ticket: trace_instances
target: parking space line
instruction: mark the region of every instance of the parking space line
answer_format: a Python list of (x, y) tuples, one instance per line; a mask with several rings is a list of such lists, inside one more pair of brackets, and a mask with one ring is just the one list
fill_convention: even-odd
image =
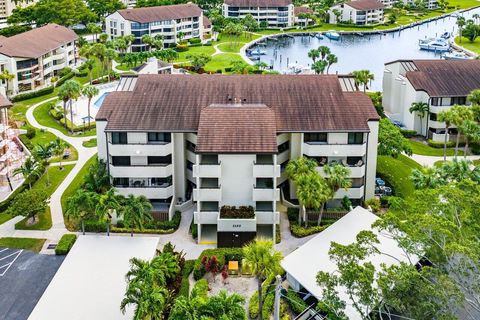
[(4, 248), (3, 250), (0, 250), (0, 254), (1, 253), (8, 250), (8, 248)]
[(12, 256), (16, 254), (18, 251), (16, 252), (14, 252), (4, 257), (0, 258), (0, 261)]
[(16, 254), (17, 254), (14, 259), (10, 262), (11, 263), (1, 267), (2, 268), (6, 266), (7, 266), (3, 273), (0, 274), (0, 277), (3, 277), (9, 269), (14, 263), (18, 258), (23, 251), (23, 249), (16, 252)]

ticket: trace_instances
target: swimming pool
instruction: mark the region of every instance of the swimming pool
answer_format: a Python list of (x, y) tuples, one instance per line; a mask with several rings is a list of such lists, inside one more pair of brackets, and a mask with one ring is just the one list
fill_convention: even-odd
[(110, 92), (104, 92), (94, 103), (95, 108), (98, 109), (99, 109), (106, 97), (109, 93)]

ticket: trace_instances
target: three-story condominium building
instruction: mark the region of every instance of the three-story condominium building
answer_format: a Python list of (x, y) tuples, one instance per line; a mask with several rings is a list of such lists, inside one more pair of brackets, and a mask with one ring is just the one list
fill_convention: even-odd
[[(66, 67), (73, 67), (76, 62), (76, 48), (75, 43), (78, 38), (75, 32), (65, 27), (54, 24), (48, 24), (48, 25), (25, 32), (8, 38), (4, 37), (0, 37), (0, 72), (7, 70), (14, 75), (13, 80), (9, 81), (8, 90), (13, 94), (40, 89), (51, 84), (51, 78), (59, 73), (59, 71)], [(3, 81), (2, 86), (8, 87), (4, 80)]]
[[(455, 104), (464, 105), (468, 103), (466, 98), (471, 91), (480, 88), (480, 60), (464, 60), (460, 61), (450, 60), (401, 60), (385, 64), (383, 80), (383, 105), (387, 114), (394, 120), (399, 121), (407, 128), (436, 141), (445, 141), (445, 123), (438, 121), (437, 117), (440, 112), (448, 109)], [(429, 113), (422, 118), (408, 111), (414, 102), (424, 102), (429, 104)], [(453, 127), (449, 133), (454, 135), (457, 129)]]
[(291, 27), (294, 23), (294, 6), (291, 0), (225, 0), (222, 8), (223, 14), (226, 18), (242, 19), (249, 14), (253, 16), (259, 23), (266, 22), (269, 27), (277, 27), (281, 28), (286, 27)]
[(33, 4), (39, 0), (25, 0), (21, 1), (15, 0), (0, 0), (0, 29), (4, 28), (8, 26), (7, 20), (10, 15), (11, 15), (13, 10), (16, 8), (23, 8)]
[(333, 24), (342, 23), (350, 23), (358, 25), (365, 25), (383, 23), (384, 19), (384, 5), (381, 1), (375, 0), (355, 0), (338, 4), (334, 6), (329, 10), (330, 18), (329, 22)]
[[(369, 98), (364, 93), (348, 91), (348, 80), (334, 75), (304, 75), (298, 76), (280, 75), (249, 76), (245, 75), (141, 75), (122, 78), (119, 89), (106, 97), (96, 118), (99, 157), (107, 162), (113, 184), (121, 194), (145, 195), (157, 207), (168, 208), (171, 217), (176, 206), (190, 199), (194, 201), (194, 222), (198, 227), (199, 243), (214, 242), (221, 246), (238, 246), (258, 235), (274, 237), (279, 218), (277, 203), (285, 197), (294, 202), (295, 190), (283, 172), (289, 160), (305, 156), (318, 161), (318, 171), (323, 174), (322, 165), (335, 163), (350, 167), (352, 182), (352, 188), (338, 191), (330, 206), (347, 196), (355, 203), (373, 197), (374, 191), (379, 118)], [(231, 216), (227, 206), (243, 207), (237, 215)]]
[(134, 35), (135, 39), (131, 45), (129, 50), (133, 52), (148, 51), (148, 45), (142, 42), (142, 36), (147, 35), (154, 37), (158, 35), (162, 36), (164, 46), (167, 47), (174, 45), (181, 40), (187, 40), (193, 38), (200, 38), (204, 35), (203, 16), (203, 11), (196, 4), (185, 4), (151, 7), (122, 9), (106, 17), (106, 31), (110, 39), (121, 36), (130, 35)]

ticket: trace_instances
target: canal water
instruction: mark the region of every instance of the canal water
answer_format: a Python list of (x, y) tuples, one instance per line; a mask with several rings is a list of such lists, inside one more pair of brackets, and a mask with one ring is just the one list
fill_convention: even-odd
[[(356, 35), (342, 35), (338, 42), (327, 38), (319, 39), (315, 37), (298, 35), (291, 37), (277, 37), (278, 41), (267, 41), (265, 45), (253, 45), (250, 49), (259, 48), (266, 51), (266, 55), (262, 55), (260, 60), (272, 66), (274, 70), (284, 73), (288, 71), (288, 65), (295, 63), (307, 68), (311, 65), (312, 61), (308, 56), (309, 50), (324, 45), (328, 46), (332, 52), (338, 57), (338, 63), (331, 66), (329, 73), (347, 74), (356, 70), (367, 69), (374, 73), (375, 79), (371, 85), (371, 90), (381, 90), (383, 73), (385, 63), (401, 59), (441, 59), (440, 54), (419, 49), (417, 40), (421, 39), (439, 36), (446, 32), (457, 34), (456, 17), (451, 16), (400, 31), (390, 33), (360, 36)], [(480, 13), (480, 7), (461, 14), (467, 19), (471, 18), (474, 13)]]

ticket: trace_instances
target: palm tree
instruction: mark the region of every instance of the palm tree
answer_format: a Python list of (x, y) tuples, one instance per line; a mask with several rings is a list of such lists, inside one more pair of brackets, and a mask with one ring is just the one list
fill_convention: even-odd
[(148, 34), (144, 34), (141, 38), (142, 43), (146, 45), (147, 49), (147, 51), (150, 51), (152, 43), (153, 43), (153, 38)]
[(144, 224), (153, 220), (151, 214), (152, 206), (150, 202), (146, 197), (142, 196), (135, 197), (135, 196), (130, 194), (125, 200), (124, 206), (122, 207), (123, 211), (123, 218), (125, 225), (131, 229), (131, 235), (133, 238), (133, 232), (134, 228), (139, 228), (137, 229), (143, 230)]
[(159, 273), (158, 277), (161, 278), (162, 283), (166, 283), (167, 280), (175, 279), (176, 275), (180, 272), (180, 267), (178, 263), (178, 258), (174, 254), (167, 252), (162, 252), (157, 256), (152, 259), (151, 264), (155, 271)]
[(326, 56), (327, 68), (327, 75), (329, 72), (330, 66), (336, 63), (338, 63), (338, 58), (335, 54), (331, 54), (331, 53)]
[(65, 149), (69, 147), (69, 145), (64, 141), (59, 138), (57, 138), (51, 142), (49, 146), (52, 151), (52, 153), (58, 157), (59, 161), (59, 165), (60, 169), (63, 169), (62, 162), (63, 152), (64, 154)]
[(9, 85), (10, 81), (14, 79), (15, 77), (15, 75), (11, 73), (7, 70), (6, 69), (1, 72), (3, 73), (0, 73), (0, 79), (5, 81), (6, 85), (6, 94), (8, 95), (10, 90), (9, 89)]
[(349, 169), (339, 164), (331, 166), (326, 164), (323, 168), (324, 172), (327, 176), (327, 183), (334, 194), (341, 188), (346, 190), (351, 187), (352, 180), (349, 177), (351, 173)]
[(93, 216), (99, 197), (97, 193), (84, 190), (85, 189), (80, 188), (71, 196), (67, 199), (65, 215), (68, 219), (81, 219), (81, 229), (83, 234), (85, 235), (85, 231), (84, 222), (85, 218)]
[(466, 22), (465, 18), (461, 16), (459, 18), (458, 16), (456, 23), (459, 29), (460, 44), (462, 41), (462, 40), (463, 34), (462, 36), (463, 27), (465, 26)]
[[(452, 121), (453, 125), (454, 125), (458, 128), (467, 120), (473, 121), (474, 119), (474, 114), (471, 107), (455, 105), (450, 109), (454, 115)], [(461, 130), (457, 130), (456, 140), (455, 153), (455, 158), (457, 157), (459, 145), (460, 137)]]
[(111, 214), (112, 210), (118, 210), (120, 207), (119, 198), (115, 194), (115, 188), (111, 188), (107, 191), (101, 195), (95, 209), (95, 213), (98, 219), (106, 222), (107, 228), (107, 236), (110, 232), (110, 224)]
[(465, 138), (464, 156), (465, 160), (467, 156), (469, 142), (476, 142), (480, 141), (480, 126), (475, 122), (471, 120), (465, 120), (461, 126), (459, 127), (460, 131), (464, 134)]
[[(256, 239), (243, 247), (243, 252), (245, 261), (252, 269), (252, 273), (257, 278), (258, 288), (259, 310), (263, 310), (262, 285), (263, 281), (268, 277), (280, 273), (282, 269), (281, 270), (280, 262), (283, 258), (281, 252), (274, 250), (272, 241), (261, 239)], [(262, 312), (259, 312), (259, 320), (262, 320)]]
[(89, 71), (89, 83), (92, 84), (92, 75), (93, 69), (95, 66), (95, 60), (93, 59), (87, 59), (84, 63), (84, 64), (87, 68)]
[(321, 218), (323, 214), (323, 209), (326, 202), (334, 196), (326, 181), (318, 172), (314, 172), (307, 175), (300, 176), (300, 177), (297, 181), (297, 189), (296, 194), (299, 201), (300, 207), (299, 211), (304, 213), (304, 223), (306, 228), (308, 224), (307, 210), (312, 209), (316, 210), (320, 209), (318, 223), (321, 223)]
[(152, 44), (158, 50), (162, 50), (163, 48), (163, 41), (164, 39), (162, 35), (158, 34), (154, 36)]
[(90, 124), (91, 120), (90, 112), (91, 102), (92, 98), (99, 94), (99, 91), (97, 87), (90, 85), (86, 86), (82, 89), (82, 94), (88, 98), (88, 128), (90, 128)]
[(355, 78), (355, 84), (358, 88), (360, 84), (363, 85), (363, 90), (365, 93), (367, 88), (368, 90), (368, 85), (370, 81), (374, 80), (374, 75), (368, 70), (360, 70), (358, 71), (353, 71), (352, 74)]
[[(38, 144), (40, 145), (36, 145), (32, 152), (33, 155), (35, 159), (38, 159), (42, 161), (40, 162), (43, 168), (48, 166), (48, 159), (51, 157), (52, 153), (52, 149), (50, 145), (44, 144), (46, 145), (42, 145)], [(49, 173), (48, 168), (45, 172), (47, 179), (47, 186), (50, 185)]]
[(420, 123), (421, 127), (420, 132), (423, 136), (423, 119), (429, 111), (429, 107), (428, 103), (422, 102), (413, 102), (409, 110), (410, 113), (416, 113), (420, 119)]
[(471, 91), (467, 98), (468, 101), (474, 106), (480, 106), (480, 89), (476, 89), (476, 90)]
[(97, 43), (92, 46), (91, 47), (91, 54), (97, 58), (100, 62), (101, 68), (101, 76), (103, 79), (104, 73), (104, 64), (106, 52), (106, 46), (102, 43)]
[(318, 50), (320, 54), (322, 60), (325, 60), (326, 56), (331, 53), (331, 51), (329, 47), (325, 46), (319, 46)]
[(80, 95), (81, 91), (81, 85), (77, 81), (73, 80), (67, 80), (60, 88), (58, 94), (59, 99), (63, 101), (65, 128), (68, 129), (67, 120), (67, 103), (70, 102), (71, 124), (71, 132), (73, 135), (73, 119), (72, 104), (72, 100), (78, 99)]
[(105, 50), (105, 56), (107, 68), (107, 75), (108, 83), (110, 80), (110, 68), (113, 60), (117, 58), (118, 56), (117, 52), (113, 49), (109, 48)]
[(31, 189), (31, 177), (37, 177), (37, 178), (41, 176), (44, 170), (44, 166), (40, 163), (30, 156), (30, 157), (26, 158), (25, 162), (19, 167), (13, 170), (13, 176), (17, 175), (22, 174), (26, 181), (28, 179), (29, 189)]
[(246, 319), (246, 313), (243, 305), (246, 299), (237, 293), (232, 293), (230, 296), (227, 291), (223, 289), (216, 295), (210, 298), (202, 310), (206, 317), (210, 316), (212, 320), (213, 319), (236, 320)]
[(442, 184), (443, 180), (439, 176), (436, 167), (425, 167), (421, 169), (413, 169), (410, 178), (416, 189), (420, 189), (435, 188)]
[(439, 122), (445, 122), (445, 127), (444, 148), (444, 161), (446, 161), (447, 145), (449, 130), (452, 124), (455, 120), (455, 114), (450, 110), (439, 112), (437, 118)]
[(312, 59), (313, 61), (314, 64), (319, 57), (320, 57), (320, 53), (319, 49), (311, 49), (308, 53), (308, 57)]
[(312, 64), (311, 68), (315, 73), (316, 74), (322, 74), (324, 73), (326, 68), (328, 64), (325, 60), (319, 60)]

